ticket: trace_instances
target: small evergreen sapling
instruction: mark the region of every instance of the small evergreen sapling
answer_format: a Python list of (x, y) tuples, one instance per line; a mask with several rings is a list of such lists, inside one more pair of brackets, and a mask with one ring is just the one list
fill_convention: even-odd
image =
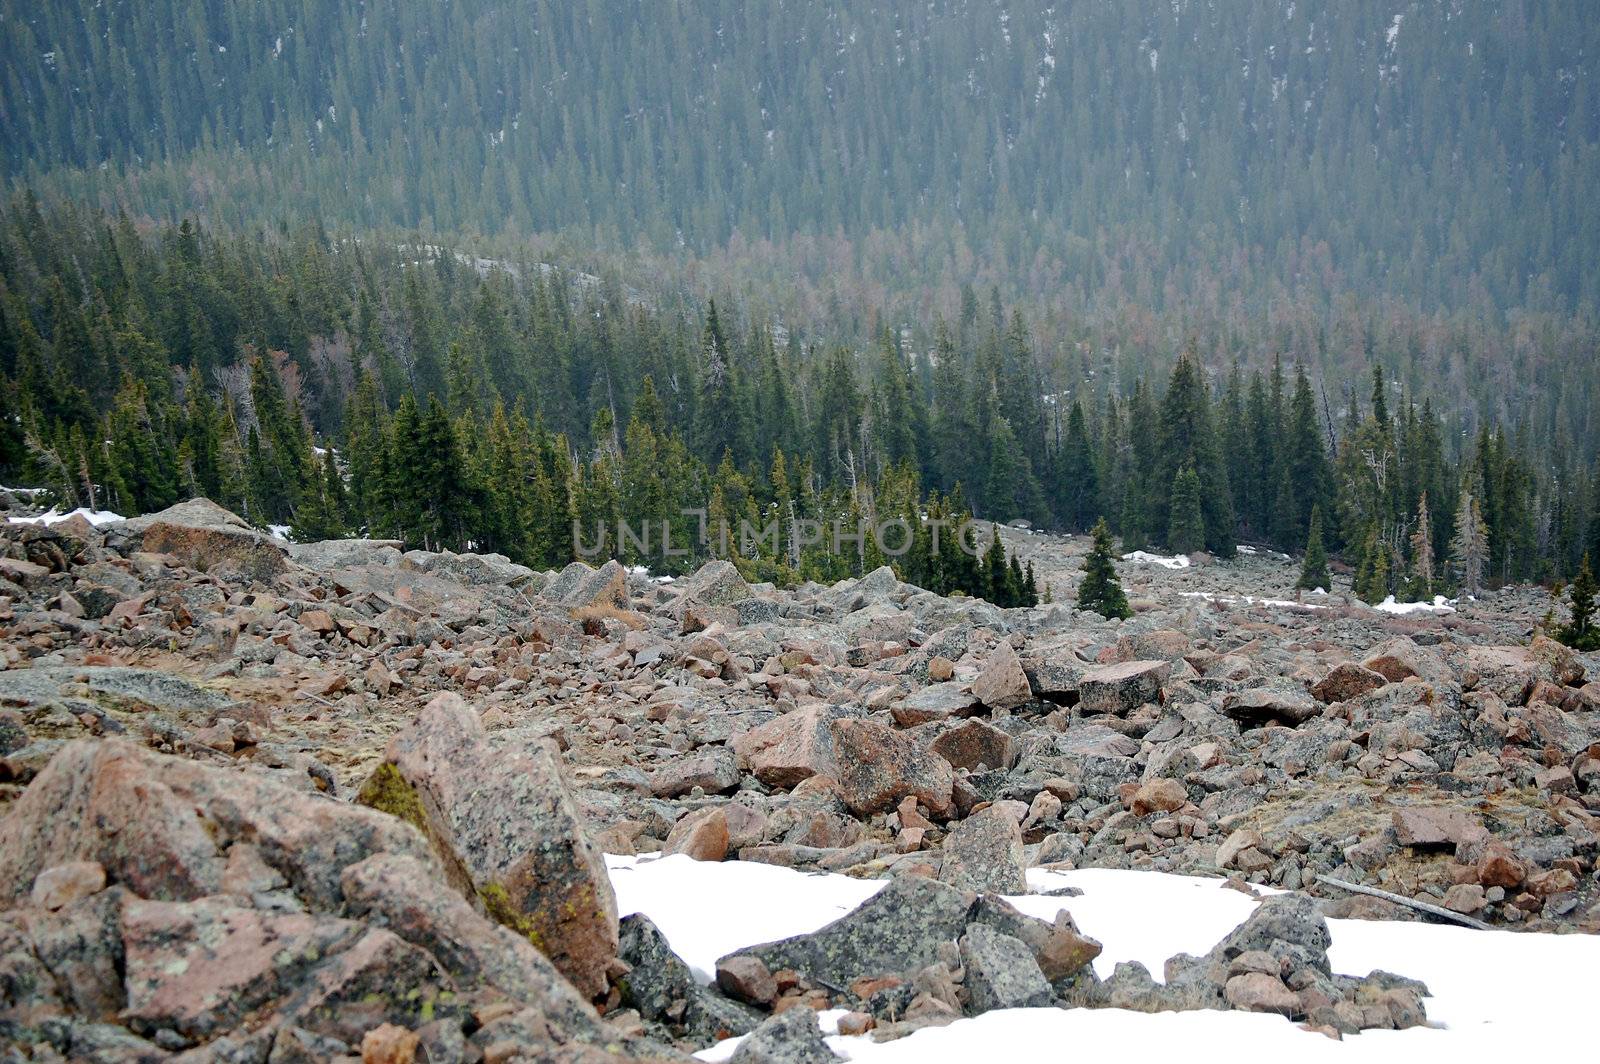
[(1331, 582), (1327, 564), (1327, 556), (1322, 537), (1322, 519), (1320, 505), (1314, 505), (1311, 513), (1303, 569), (1296, 587), (1305, 590), (1331, 590)]
[(1094, 526), (1092, 547), (1082, 566), (1085, 575), (1079, 587), (1077, 605), (1081, 609), (1094, 611), (1108, 618), (1118, 619), (1131, 617), (1132, 613), (1118, 579), (1113, 561), (1111, 532), (1102, 517)]
[(1558, 640), (1582, 652), (1600, 650), (1600, 626), (1595, 622), (1597, 584), (1586, 553), (1577, 576), (1567, 590), (1570, 619), (1568, 624), (1560, 627), (1556, 633)]

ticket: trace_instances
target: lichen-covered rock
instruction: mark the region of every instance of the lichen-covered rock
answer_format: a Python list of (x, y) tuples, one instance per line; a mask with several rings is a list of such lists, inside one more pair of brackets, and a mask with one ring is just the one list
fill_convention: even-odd
[(106, 529), (107, 542), (127, 551), (137, 550), (170, 555), (186, 567), (229, 579), (269, 582), (289, 569), (286, 545), (250, 527), (242, 518), (204, 498), (184, 501), (159, 512), (121, 522)]
[(696, 1044), (709, 1044), (728, 1037), (745, 1034), (762, 1022), (761, 1013), (700, 984), (686, 963), (678, 957), (654, 923), (642, 914), (634, 914), (622, 920), (620, 956), (632, 968), (619, 982), (622, 1004), (637, 1010), (645, 1019), (672, 1024)]
[(954, 826), (944, 840), (939, 877), (941, 881), (963, 891), (1004, 894), (1021, 894), (1027, 891), (1022, 835), (1017, 819), (999, 805), (992, 805), (969, 816)]
[(617, 906), (600, 853), (591, 843), (550, 750), (539, 743), (507, 750), (491, 748), (481, 720), (457, 695), (445, 694), (432, 699), (412, 726), (390, 740), (385, 759), (415, 794), (429, 837), (450, 871), (472, 891), (493, 918), (529, 937), (581, 991), (594, 997), (606, 990), (606, 970), (617, 951)]
[(863, 976), (896, 975), (916, 971), (938, 960), (940, 943), (955, 943), (968, 924), (972, 898), (950, 886), (920, 877), (898, 876), (859, 907), (818, 931), (739, 951), (757, 958), (771, 970), (792, 969), (809, 978), (842, 987)]
[(972, 694), (988, 708), (1002, 710), (1015, 708), (1030, 701), (1033, 695), (1028, 678), (1016, 653), (1008, 640), (1002, 640), (985, 659), (982, 670), (972, 684)]
[(127, 1005), (121, 1017), (134, 1031), (150, 1036), (165, 1030), (187, 1041), (203, 1041), (245, 1025), (252, 1014), (264, 1013), (349, 1042), (379, 1022), (396, 1020), (410, 1027), (448, 1007), (447, 978), (430, 956), (387, 931), (338, 918), (302, 913), (270, 913), (212, 898), (186, 903), (130, 899), (124, 909), (122, 921)]
[(13, 905), (29, 894), (40, 871), (70, 861), (94, 861), (103, 867), (108, 879), (150, 899), (188, 900), (222, 891), (232, 846), (247, 841), (303, 904), (328, 909), (338, 906), (340, 874), (346, 865), (380, 852), (426, 855), (423, 838), (388, 816), (292, 789), (261, 772), (232, 770), (156, 755), (117, 740), (74, 742), (60, 751), (0, 822), (0, 905)]
[(831, 724), (841, 797), (852, 812), (861, 815), (889, 810), (910, 794), (936, 815), (945, 815), (952, 807), (953, 772), (949, 761), (918, 746), (915, 741), (882, 725), (863, 720), (841, 719)]
[(816, 1012), (804, 1005), (789, 1009), (766, 1020), (742, 1041), (730, 1059), (731, 1064), (829, 1064), (840, 1059), (824, 1042)]
[(446, 885), (433, 867), (411, 856), (384, 853), (349, 866), (341, 878), (344, 916), (386, 929), (437, 959), (450, 974), (456, 990), (464, 993), (479, 989), (541, 1009), (554, 1039), (601, 1044), (610, 1037), (588, 1004), (547, 958), (523, 936), (482, 916), (458, 893)]
[(776, 787), (792, 787), (813, 776), (819, 775), (836, 777), (840, 768), (835, 753), (832, 723), (847, 714), (836, 707), (806, 706), (773, 719), (735, 738), (731, 745), (739, 757), (761, 783)]
[(960, 941), (960, 953), (964, 970), (969, 1015), (976, 1015), (993, 1009), (1043, 1007), (1053, 1001), (1053, 992), (1035, 960), (1021, 941), (998, 932), (983, 924), (972, 924)]
[(1157, 701), (1171, 670), (1171, 663), (1163, 660), (1134, 660), (1091, 669), (1083, 673), (1078, 682), (1080, 705), (1083, 711), (1123, 715), (1146, 703)]

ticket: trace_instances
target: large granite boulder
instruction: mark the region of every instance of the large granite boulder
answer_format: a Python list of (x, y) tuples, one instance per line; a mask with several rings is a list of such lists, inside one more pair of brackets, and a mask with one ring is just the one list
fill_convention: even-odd
[(160, 512), (131, 519), (106, 527), (106, 543), (126, 553), (136, 550), (169, 555), (186, 567), (228, 579), (270, 582), (289, 568), (286, 544), (253, 528), (240, 517), (202, 497), (179, 503)]
[(425, 831), (457, 885), (470, 892), (493, 918), (527, 936), (580, 991), (595, 997), (606, 992), (608, 967), (618, 954), (618, 919), (614, 894), (599, 850), (591, 843), (550, 748), (538, 743), (499, 749), (492, 747), (481, 721), (459, 696), (443, 693), (429, 702), (412, 726), (391, 739), (384, 762), (363, 790), (363, 800), (410, 819)]

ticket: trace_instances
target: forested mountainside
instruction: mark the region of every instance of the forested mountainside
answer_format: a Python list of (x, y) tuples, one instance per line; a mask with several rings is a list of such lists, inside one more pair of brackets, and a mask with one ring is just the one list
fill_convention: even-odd
[(317, 214), (330, 224), (491, 233), (573, 232), (616, 250), (639, 244), (707, 252), (736, 240), (785, 242), (797, 235), (928, 242), (878, 282), (904, 291), (964, 281), (968, 256), (1005, 288), (1110, 293), (1153, 306), (1227, 293), (1326, 302), (1350, 291), (1402, 297), (1428, 309), (1471, 305), (1557, 307), (1600, 304), (1600, 279), (1584, 258), (1600, 241), (1600, 105), (1594, 79), (1600, 24), (1586, 0), (1380, 0), (1006, 4), (986, 0), (564, 3), (547, 0), (378, 0), (318, 6), (291, 0), (3, 0), (0, 5), (4, 172), (14, 177), (54, 174), (54, 186), (165, 219), (195, 210), (226, 224)]
[[(1314, 538), (1358, 569), (1363, 594), (1573, 575), (1600, 542), (1598, 277), (1584, 253), (1600, 243), (1600, 118), (1591, 70), (1600, 31), (1584, 3), (1128, 3), (1017, 9), (995, 2), (571, 4), (474, 0), (307, 5), (274, 0), (0, 2), (0, 164), (13, 187), (0, 224), (0, 367), (6, 372), (3, 474), (48, 483), (64, 501), (146, 511), (199, 492), (309, 536), (356, 528), (430, 544), (475, 545), (546, 565), (571, 557), (570, 526), (671, 515), (688, 505), (733, 517), (963, 513), (1084, 530), (1104, 515), (1125, 545), (1230, 553), (1238, 541), (1302, 550)], [(784, 580), (842, 563), (783, 542), (751, 549)], [(995, 569), (928, 576), (929, 587), (994, 588)], [(1006, 596), (1030, 594), (1015, 571)]]
[[(126, 218), (43, 210), (24, 197), (0, 218), (0, 366), (6, 374), (2, 473), (47, 484), (67, 503), (147, 512), (198, 493), (311, 539), (362, 530), (424, 544), (499, 550), (531, 564), (560, 565), (579, 548), (571, 531), (676, 520), (685, 508), (705, 509), (714, 521), (785, 524), (772, 541), (724, 547), (769, 577), (835, 576), (885, 560), (868, 546), (852, 553), (795, 543), (788, 522), (978, 515), (1085, 530), (1104, 515), (1130, 550), (1143, 545), (1230, 555), (1238, 541), (1341, 552), (1358, 570), (1358, 591), (1370, 598), (1575, 574), (1586, 551), (1600, 558), (1600, 480), (1562, 436), (1511, 432), (1393, 383), (1376, 363), (1368, 391), (1333, 402), (1302, 365), (1210, 375), (1185, 351), (1170, 372), (1120, 390), (1090, 373), (1053, 392), (1025, 318), (992, 294), (952, 322), (924, 322), (932, 347), (912, 352), (888, 329), (865, 351), (808, 342), (718, 305), (662, 308), (611, 283), (527, 264), (485, 265), (422, 247), (333, 241), (317, 229), (220, 238), (185, 223), (145, 236)], [(947, 537), (943, 562), (925, 538), (901, 565), (927, 586), (1027, 600), (1030, 580), (1002, 556), (964, 562)], [(682, 557), (613, 539), (603, 552), (663, 569), (688, 566), (707, 550), (680, 521)]]

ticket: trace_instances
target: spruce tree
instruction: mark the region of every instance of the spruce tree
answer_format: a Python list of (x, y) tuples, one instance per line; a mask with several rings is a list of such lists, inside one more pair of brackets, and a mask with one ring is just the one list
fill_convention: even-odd
[(1147, 484), (1150, 501), (1149, 519), (1155, 535), (1163, 536), (1171, 529), (1171, 489), (1185, 463), (1194, 466), (1200, 485), (1200, 502), (1204, 525), (1204, 548), (1221, 557), (1231, 557), (1235, 551), (1235, 522), (1226, 471), (1210, 418), (1209, 401), (1199, 366), (1189, 353), (1180, 356), (1161, 404), (1157, 430), (1158, 446), (1154, 459), (1155, 479)]
[(742, 464), (747, 457), (746, 428), (738, 393), (737, 372), (729, 342), (719, 319), (716, 303), (713, 299), (709, 304), (701, 342), (701, 360), (694, 440), (695, 450), (706, 462), (714, 461), (730, 451), (736, 464)]
[(1017, 554), (1012, 553), (1007, 564), (1006, 587), (1007, 605), (1013, 607), (1019, 607), (1033, 605), (1026, 591), (1027, 579)]
[(1560, 641), (1582, 652), (1600, 650), (1600, 627), (1595, 621), (1597, 585), (1587, 552), (1583, 557), (1578, 574), (1567, 590), (1569, 615), (1569, 622), (1555, 633)]
[(302, 543), (345, 538), (350, 534), (345, 509), (345, 494), (343, 482), (332, 449), (323, 456), (322, 468), (323, 474), (314, 485), (305, 492), (295, 512), (288, 535), (294, 542)]
[(1331, 590), (1331, 581), (1327, 565), (1327, 556), (1323, 540), (1321, 509), (1319, 505), (1314, 505), (1311, 513), (1309, 529), (1302, 572), (1296, 586), (1304, 590)]
[(1464, 488), (1456, 517), (1456, 531), (1451, 543), (1451, 558), (1457, 573), (1461, 592), (1474, 597), (1482, 591), (1484, 571), (1488, 558), (1488, 530), (1476, 499), (1470, 490)]
[(1066, 435), (1059, 464), (1058, 494), (1063, 525), (1068, 532), (1080, 533), (1088, 529), (1101, 509), (1099, 481), (1094, 452), (1086, 427), (1084, 413), (1080, 402), (1074, 399), (1069, 411)]
[(1427, 494), (1424, 490), (1419, 500), (1415, 527), (1410, 538), (1412, 578), (1407, 593), (1415, 601), (1431, 601), (1436, 577), (1432, 529), (1427, 503)]
[[(1325, 525), (1333, 513), (1332, 476), (1324, 445), (1324, 438), (1310, 382), (1302, 366), (1297, 366), (1294, 389), (1283, 429), (1283, 452), (1268, 456), (1268, 465), (1280, 465), (1285, 471), (1289, 485), (1289, 498), (1283, 502), (1275, 516), (1282, 550), (1292, 550), (1307, 527), (1311, 510), (1318, 505), (1322, 506)], [(1336, 542), (1335, 529), (1324, 527), (1324, 537)]]
[(1374, 539), (1370, 579), (1365, 600), (1372, 604), (1382, 603), (1391, 593), (1390, 586), (1391, 567), (1389, 559), (1389, 552), (1386, 546)]
[(1078, 608), (1095, 612), (1110, 619), (1131, 618), (1132, 613), (1118, 579), (1113, 559), (1112, 535), (1103, 518), (1092, 529), (1093, 544), (1081, 568), (1085, 575), (1080, 583), (1077, 601)]
[(1205, 544), (1205, 525), (1201, 505), (1201, 488), (1199, 478), (1192, 464), (1185, 464), (1172, 482), (1169, 510), (1169, 522), (1166, 540), (1168, 549), (1180, 554), (1187, 554), (1202, 549)]
[(1004, 608), (1008, 608), (1013, 605), (1008, 584), (1008, 569), (1004, 550), (997, 525), (992, 527), (992, 538), (984, 557), (984, 597), (994, 605)]

